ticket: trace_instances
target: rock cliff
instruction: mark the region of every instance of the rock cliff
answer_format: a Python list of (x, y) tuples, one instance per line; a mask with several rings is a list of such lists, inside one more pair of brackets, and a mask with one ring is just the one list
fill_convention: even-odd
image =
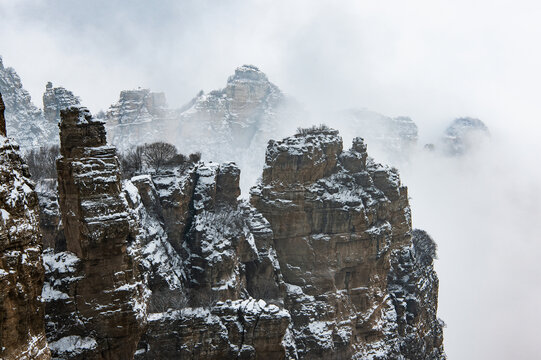
[(70, 91), (62, 87), (53, 87), (53, 83), (48, 82), (46, 86), (46, 90), (43, 96), (43, 112), (46, 120), (56, 126), (60, 121), (60, 114), (61, 110), (65, 109), (71, 106), (80, 105), (80, 98), (76, 96)]
[(0, 93), (2, 94), (6, 108), (5, 116), (7, 131), (17, 142), (22, 150), (26, 150), (46, 145), (52, 144), (56, 138), (57, 130), (56, 124), (53, 124), (47, 121), (40, 110), (33, 104), (29, 93), (23, 88), (21, 80), (19, 76), (13, 68), (9, 67), (5, 68), (1, 56), (0, 58)]
[[(396, 171), (367, 160), (366, 147), (362, 139), (354, 138), (352, 149), (342, 152), (342, 141), (335, 130), (322, 128), (309, 130), (277, 142), (271, 141), (267, 149), (266, 162), (261, 183), (252, 190), (252, 203), (268, 220), (274, 233), (274, 245), (286, 287), (285, 308), (290, 311), (292, 335), (299, 357), (308, 359), (325, 358), (345, 359), (352, 358), (444, 358), (441, 325), (435, 315), (437, 303), (434, 291), (437, 287), (437, 280), (430, 261), (417, 263), (412, 238), (411, 217), (406, 188), (401, 183)], [(411, 279), (399, 276), (408, 273), (406, 267), (414, 269)], [(431, 280), (428, 290), (424, 283)]]
[(105, 116), (108, 138), (109, 142), (116, 146), (120, 151), (124, 151), (130, 147), (162, 140), (167, 137), (168, 129), (174, 127), (174, 112), (167, 107), (165, 94), (152, 92), (147, 89), (138, 89), (136, 90), (125, 90), (120, 93), (119, 101), (110, 107)]
[(39, 229), (39, 214), (38, 201), (33, 184), (29, 179), (28, 169), (21, 157), (18, 146), (5, 137), (4, 104), (0, 94), (0, 262), (0, 359), (50, 359), (50, 354), (45, 336), (44, 323), (44, 311), (40, 296), (42, 289), (44, 273), (42, 262), (42, 254), (41, 235)]
[(66, 252), (47, 253), (45, 261), (48, 276), (42, 293), (47, 305), (47, 336), (55, 358), (108, 359), (128, 359), (133, 357), (140, 336), (146, 324), (147, 297), (148, 292), (137, 267), (137, 255), (130, 246), (138, 232), (138, 225), (130, 215), (127, 201), (121, 187), (119, 168), (115, 148), (107, 145), (104, 123), (94, 120), (86, 108), (74, 106), (61, 111), (60, 133), (61, 157), (57, 163), (59, 196), (66, 247)]
[[(72, 108), (64, 113), (61, 125), (62, 158), (58, 161), (60, 200), (67, 252), (57, 244), (45, 253), (46, 280), (43, 295), (46, 305), (47, 333), (53, 353), (57, 358), (114, 358), (120, 354), (132, 354), (137, 359), (175, 358), (190, 357), (201, 359), (241, 358), (306, 359), (381, 359), (404, 358), (444, 359), (442, 325), (436, 316), (438, 280), (433, 268), (435, 244), (425, 232), (412, 230), (407, 192), (395, 170), (377, 164), (368, 157), (363, 139), (355, 138), (351, 149), (344, 152), (341, 138), (336, 131), (323, 127), (303, 130), (291, 137), (269, 143), (261, 183), (252, 189), (250, 202), (238, 200), (240, 172), (236, 164), (198, 163), (166, 168), (154, 174), (137, 176), (120, 184), (114, 151), (106, 145), (103, 123), (93, 120), (83, 108)], [(115, 337), (114, 343), (104, 339)], [(139, 308), (139, 317), (132, 311)]]

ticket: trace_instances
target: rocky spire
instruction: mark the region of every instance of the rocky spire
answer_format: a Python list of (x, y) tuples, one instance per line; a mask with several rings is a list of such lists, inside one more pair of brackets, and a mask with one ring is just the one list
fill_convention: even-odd
[[(57, 161), (60, 206), (63, 219), (67, 250), (75, 254), (81, 263), (81, 277), (73, 294), (75, 305), (74, 313), (67, 317), (74, 322), (66, 334), (57, 334), (54, 344), (59, 352), (63, 349), (57, 345), (77, 332), (90, 345), (83, 354), (77, 354), (85, 359), (104, 358), (118, 358), (120, 353), (126, 358), (132, 358), (138, 341), (146, 321), (146, 288), (142, 284), (136, 263), (126, 249), (133, 239), (131, 219), (127, 210), (127, 202), (121, 191), (119, 164), (116, 155), (116, 148), (107, 145), (104, 123), (94, 119), (85, 107), (73, 106), (61, 111), (60, 133), (61, 147), (61, 158)], [(76, 354), (63, 354), (71, 359)], [(85, 319), (81, 325), (75, 319)]]
[(6, 126), (5, 119), (4, 115), (5, 107), (2, 97), (1, 92), (0, 95), (0, 135), (6, 136)]

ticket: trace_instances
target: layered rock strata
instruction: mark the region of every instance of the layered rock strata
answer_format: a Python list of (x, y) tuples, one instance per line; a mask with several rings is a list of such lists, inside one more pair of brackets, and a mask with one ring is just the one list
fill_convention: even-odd
[[(437, 297), (433, 291), (437, 286), (431, 263), (424, 267), (414, 260), (410, 211), (406, 188), (401, 184), (396, 171), (367, 160), (366, 147), (362, 139), (354, 138), (351, 150), (342, 152), (342, 141), (335, 130), (321, 129), (287, 138), (282, 141), (269, 143), (261, 184), (252, 190), (252, 203), (270, 222), (274, 235), (274, 244), (287, 290), (285, 305), (292, 317), (292, 334), (299, 357), (308, 359), (391, 358), (444, 358), (441, 325), (436, 316)], [(400, 316), (405, 317), (408, 326), (420, 325), (414, 331), (423, 347), (407, 345), (409, 333)], [(404, 271), (405, 266), (416, 267), (414, 277), (401, 283), (394, 274)], [(404, 298), (420, 306), (412, 319), (403, 313)], [(432, 281), (430, 290), (424, 289), (424, 281)]]
[(138, 227), (128, 210), (128, 203), (122, 190), (116, 149), (107, 145), (104, 124), (93, 119), (89, 111), (82, 107), (74, 106), (61, 111), (60, 135), (61, 157), (57, 162), (59, 199), (67, 252), (48, 254), (46, 263), (48, 278), (44, 292), (47, 303), (47, 329), (53, 355), (57, 358), (106, 359), (128, 359), (133, 357), (140, 336), (146, 324), (147, 290), (138, 271), (136, 257), (129, 252), (130, 245), (135, 239)]
[[(395, 170), (369, 160), (363, 139), (355, 138), (351, 149), (345, 152), (338, 132), (324, 127), (308, 129), (284, 140), (269, 142), (261, 183), (252, 189), (250, 202), (238, 200), (240, 172), (235, 163), (190, 163), (162, 170), (154, 174), (137, 176), (120, 184), (114, 151), (106, 145), (103, 125), (79, 107), (66, 110), (61, 124), (62, 158), (58, 161), (60, 200), (67, 251), (46, 251), (45, 260), (47, 274), (43, 297), (47, 303), (47, 330), (51, 348), (57, 358), (113, 358), (127, 353), (139, 359), (194, 357), (200, 359), (242, 358), (303, 359), (378, 359), (409, 358), (444, 359), (442, 324), (436, 317), (438, 281), (432, 265), (436, 246), (426, 233), (412, 230), (407, 191)], [(102, 339), (113, 331), (110, 324), (121, 325), (114, 344)], [(140, 318), (129, 312), (139, 305)], [(144, 288), (151, 290), (146, 301)]]
[(34, 190), (34, 184), (30, 181), (28, 169), (21, 157), (18, 146), (5, 137), (5, 124), (3, 116), (4, 105), (0, 94), (0, 173), (0, 359), (49, 359), (50, 355), (44, 329), (44, 310), (40, 298), (42, 290), (44, 273), (42, 262), (42, 254), (41, 235), (39, 229), (39, 216), (38, 199)]
[(154, 176), (138, 176), (125, 184), (133, 209), (138, 213), (146, 233), (140, 237), (143, 271), (148, 274), (149, 287), (152, 292), (147, 330), (143, 336), (136, 353), (136, 359), (171, 358), (189, 356), (208, 359), (235, 358), (285, 358), (286, 351), (282, 343), (290, 322), (289, 313), (271, 300), (281, 298), (279, 267), (270, 244), (272, 233), (266, 220), (246, 203), (237, 201), (239, 193), (239, 169), (233, 164), (199, 164), (186, 168), (169, 170)]

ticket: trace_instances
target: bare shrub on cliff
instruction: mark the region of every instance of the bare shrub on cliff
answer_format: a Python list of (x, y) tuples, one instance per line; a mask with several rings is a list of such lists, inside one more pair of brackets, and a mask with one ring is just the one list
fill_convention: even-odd
[(119, 154), (119, 158), (120, 166), (123, 178), (130, 178), (135, 175), (142, 172), (144, 163), (143, 158), (144, 146), (136, 146), (125, 152), (126, 153)]
[(60, 149), (58, 145), (53, 145), (55, 146), (42, 147), (38, 150), (33, 149), (25, 155), (25, 159), (30, 171), (31, 175), (34, 180), (51, 179), (56, 179), (58, 175), (56, 169), (56, 160), (60, 155)]
[(298, 135), (307, 135), (312, 134), (325, 133), (331, 131), (332, 129), (325, 124), (321, 124), (318, 126), (314, 125), (314, 126), (308, 128), (304, 128), (298, 127), (296, 133)]
[(162, 168), (177, 155), (177, 150), (175, 146), (171, 144), (164, 142), (157, 142), (150, 144), (145, 144), (144, 146), (143, 155), (146, 165), (154, 170), (154, 172), (158, 172)]

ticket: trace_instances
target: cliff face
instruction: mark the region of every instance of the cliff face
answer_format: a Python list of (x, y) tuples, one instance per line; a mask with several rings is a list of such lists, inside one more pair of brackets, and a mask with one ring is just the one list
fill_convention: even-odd
[(48, 325), (48, 336), (53, 353), (57, 358), (112, 359), (127, 359), (132, 357), (146, 321), (146, 303), (147, 291), (138, 271), (136, 259), (129, 251), (130, 244), (134, 241), (137, 227), (128, 211), (128, 204), (122, 191), (115, 147), (107, 146), (104, 124), (93, 119), (88, 111), (81, 107), (71, 107), (61, 112), (62, 120), (60, 124), (61, 156), (57, 163), (59, 195), (67, 252), (47, 255), (46, 262), (48, 281), (44, 289), (44, 296), (47, 303)]
[[(261, 184), (252, 190), (252, 203), (270, 222), (274, 235), (274, 244), (287, 290), (285, 305), (292, 317), (292, 333), (299, 356), (303, 358), (395, 358), (402, 355), (411, 358), (444, 358), (440, 325), (435, 315), (437, 301), (433, 289), (437, 289), (437, 280), (431, 282), (431, 289), (424, 289), (419, 278), (436, 280), (431, 263), (424, 267), (416, 262), (413, 249), (411, 221), (406, 188), (401, 185), (397, 172), (367, 160), (366, 148), (362, 139), (354, 138), (352, 150), (342, 152), (342, 142), (336, 131), (325, 129), (294, 136), (278, 142), (270, 142), (267, 150), (266, 163)], [(400, 283), (398, 274), (406, 267), (418, 266), (411, 280)], [(415, 323), (424, 325), (414, 333), (425, 347), (409, 346), (409, 336)], [(426, 307), (423, 313), (415, 312), (407, 302)]]
[(168, 127), (173, 127), (172, 121), (174, 121), (173, 112), (167, 107), (165, 94), (152, 92), (147, 89), (141, 89), (137, 90), (128, 90), (122, 91), (118, 102), (112, 105), (107, 112), (105, 117), (109, 142), (116, 146), (119, 150), (124, 151), (130, 147), (152, 142), (162, 140), (166, 137)]
[(3, 102), (0, 94), (0, 128), (3, 132), (0, 136), (0, 273), (0, 359), (49, 359), (50, 355), (45, 335), (43, 305), (40, 300), (44, 274), (42, 259), (41, 235), (39, 229), (39, 216), (38, 201), (33, 184), (29, 179), (28, 169), (21, 157), (18, 146), (5, 137), (5, 125), (3, 117)]
[(80, 105), (80, 98), (76, 96), (70, 91), (62, 87), (53, 87), (53, 83), (48, 82), (46, 86), (46, 90), (43, 96), (43, 112), (46, 120), (56, 126), (60, 121), (60, 114), (61, 110), (65, 109), (71, 106)]
[(149, 310), (148, 327), (139, 344), (136, 359), (174, 358), (188, 356), (197, 358), (214, 359), (242, 357), (284, 358), (286, 353), (282, 341), (289, 325), (289, 312), (269, 302), (280, 297), (280, 280), (279, 269), (270, 244), (272, 233), (267, 222), (249, 205), (236, 199), (239, 194), (239, 169), (233, 164), (208, 164), (200, 163), (188, 168), (170, 170), (155, 176), (137, 176), (124, 185), (130, 196), (130, 203), (143, 225), (140, 240), (142, 271), (148, 274), (148, 283), (152, 293)]
[(442, 325), (436, 316), (438, 280), (433, 268), (435, 244), (425, 232), (412, 230), (406, 188), (401, 185), (397, 172), (368, 160), (364, 140), (355, 138), (351, 149), (345, 152), (338, 132), (325, 128), (308, 130), (283, 140), (269, 142), (261, 184), (252, 189), (251, 203), (238, 200), (240, 171), (235, 164), (200, 163), (165, 169), (157, 174), (136, 176), (120, 185), (113, 148), (106, 146), (103, 124), (93, 120), (84, 109), (73, 108), (65, 112), (61, 125), (62, 157), (59, 161), (60, 206), (68, 251), (48, 250), (45, 255), (46, 281), (42, 297), (46, 302), (47, 335), (54, 355), (59, 358), (124, 358), (124, 353), (139, 359), (190, 357), (201, 359), (242, 358), (371, 359), (409, 358), (444, 359)]
[(56, 136), (57, 130), (56, 125), (47, 122), (42, 113), (32, 102), (30, 95), (22, 86), (21, 78), (12, 67), (5, 68), (0, 56), (0, 93), (2, 94), (6, 108), (5, 117), (7, 130), (11, 137), (14, 138), (23, 150), (39, 147), (45, 145), (52, 144)]

